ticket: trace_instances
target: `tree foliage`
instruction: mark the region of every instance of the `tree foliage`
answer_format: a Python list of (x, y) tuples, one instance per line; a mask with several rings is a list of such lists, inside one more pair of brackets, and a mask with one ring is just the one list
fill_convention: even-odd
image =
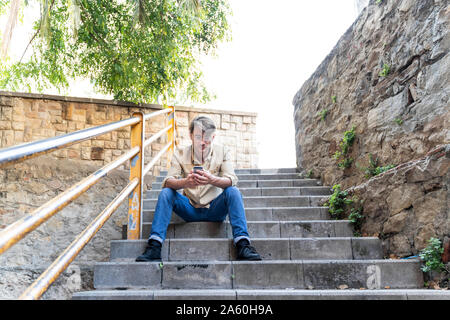
[(48, 87), (67, 88), (70, 78), (89, 78), (98, 92), (114, 95), (114, 99), (136, 102), (152, 103), (160, 100), (164, 102), (183, 96), (193, 101), (208, 101), (209, 95), (202, 83), (202, 76), (199, 59), (202, 54), (212, 54), (222, 40), (230, 40), (230, 32), (227, 18), (231, 13), (226, 0), (50, 0), (41, 0), (41, 18), (34, 23), (34, 35), (30, 42), (32, 54), (29, 60), (10, 63), (2, 60), (0, 72), (0, 88), (16, 91), (35, 88), (41, 92)]

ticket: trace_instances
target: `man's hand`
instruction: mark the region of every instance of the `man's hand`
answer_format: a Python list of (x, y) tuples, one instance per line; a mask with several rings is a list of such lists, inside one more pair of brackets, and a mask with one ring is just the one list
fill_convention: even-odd
[(232, 183), (230, 178), (226, 178), (218, 177), (213, 175), (207, 171), (201, 170), (203, 171), (198, 171), (194, 173), (192, 173), (194, 176), (195, 182), (196, 180), (199, 185), (205, 185), (209, 184), (213, 185), (217, 187), (224, 188), (231, 186)]
[(214, 184), (212, 183), (218, 178), (216, 177), (208, 172), (209, 171), (200, 170), (199, 171), (193, 172), (191, 172), (196, 182), (200, 185)]
[(187, 179), (186, 177), (184, 182), (186, 188), (193, 188), (199, 186), (197, 185), (201, 185), (197, 180), (199, 176), (196, 172), (195, 174), (192, 170), (192, 172), (188, 174)]
[(184, 188), (194, 188), (201, 185), (205, 185), (210, 184), (224, 189), (225, 188), (232, 185), (232, 182), (230, 178), (224, 178), (215, 176), (211, 174), (207, 171), (191, 171), (186, 178), (182, 179), (168, 179), (165, 184), (165, 186), (176, 190)]

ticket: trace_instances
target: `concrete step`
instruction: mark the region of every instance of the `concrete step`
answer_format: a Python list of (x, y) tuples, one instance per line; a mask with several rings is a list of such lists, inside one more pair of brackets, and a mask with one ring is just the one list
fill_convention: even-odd
[[(276, 187), (298, 187), (317, 186), (321, 186), (321, 182), (316, 179), (288, 179), (286, 180), (238, 180), (237, 187), (240, 188), (260, 188), (260, 187), (264, 188), (269, 187), (269, 188)], [(159, 191), (162, 187), (162, 179), (161, 181), (152, 183), (152, 190), (158, 189)]]
[[(386, 289), (370, 290), (350, 289), (342, 290), (337, 289), (323, 290), (281, 289), (259, 289), (255, 290), (243, 289), (222, 289), (206, 290), (198, 289), (184, 290), (176, 289), (174, 290), (169, 289), (165, 290), (99, 290), (74, 293), (72, 297), (73, 300), (221, 300), (325, 300), (450, 300), (450, 290), (404, 289)], [(211, 310), (209, 314), (215, 313)]]
[[(244, 204), (244, 208), (276, 207), (300, 207), (317, 206), (319, 203), (319, 201), (328, 198), (325, 196), (266, 196), (262, 197), (260, 196), (258, 197), (243, 197)], [(157, 199), (143, 199), (143, 210), (151, 210), (156, 208)]]
[[(310, 220), (327, 220), (331, 218), (328, 212), (328, 207), (276, 207), (274, 208), (248, 208), (245, 210), (247, 221), (287, 221)], [(154, 215), (154, 210), (143, 210), (143, 222), (152, 222)], [(185, 221), (173, 212), (171, 218), (171, 222), (176, 223), (183, 222)]]
[[(247, 221), (247, 226), (249, 234), (251, 238), (265, 238), (308, 237), (344, 237), (353, 236), (353, 229), (349, 220), (307, 220), (305, 221)], [(166, 238), (232, 238), (232, 229), (231, 224), (227, 221), (222, 222), (192, 222), (170, 223), (167, 231)], [(151, 229), (152, 223), (143, 223), (142, 236), (145, 240), (149, 237)]]
[[(291, 196), (308, 195), (306, 196), (315, 195), (330, 195), (332, 190), (328, 187), (316, 186), (314, 187), (292, 187), (270, 188), (240, 188), (239, 190), (243, 196)], [(162, 189), (154, 189), (145, 193), (145, 199), (151, 200), (152, 199), (157, 199)], [(176, 191), (182, 195), (183, 188)]]
[(114, 289), (121, 288), (138, 289), (274, 289), (292, 288), (297, 289), (334, 289), (344, 285), (350, 288), (358, 288), (379, 289), (387, 287), (394, 289), (402, 289), (423, 288), (423, 275), (420, 269), (420, 260), (409, 260), (274, 260), (252, 261), (218, 261), (142, 262), (107, 262), (97, 263), (94, 268), (94, 288), (99, 289)]
[[(367, 259), (382, 259), (381, 241), (377, 238), (334, 237), (336, 238), (280, 238), (276, 239), (264, 238), (258, 238), (252, 239), (251, 243), (264, 260), (292, 260)], [(163, 261), (185, 261), (189, 260), (202, 261), (223, 261), (236, 260), (236, 249), (231, 239), (193, 239), (167, 239), (163, 244), (161, 256)], [(111, 244), (111, 252), (110, 261), (134, 261), (136, 257), (143, 253), (147, 244), (147, 240), (113, 240)]]
[[(280, 180), (295, 179), (299, 179), (299, 174), (297, 173), (276, 173), (270, 174), (236, 174), (238, 180)], [(165, 178), (164, 176), (157, 176), (155, 182), (162, 182)]]
[[(236, 169), (234, 170), (236, 175), (241, 174), (267, 174), (288, 173), (298, 173), (298, 169), (296, 168), (269, 168), (265, 169)], [(166, 170), (161, 170), (160, 172), (160, 176), (167, 176), (168, 171)]]

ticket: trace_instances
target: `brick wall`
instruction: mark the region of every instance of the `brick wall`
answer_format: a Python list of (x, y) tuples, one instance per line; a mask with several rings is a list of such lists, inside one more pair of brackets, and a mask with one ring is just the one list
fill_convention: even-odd
[[(162, 109), (161, 105), (146, 105), (138, 106), (131, 103), (108, 100), (7, 92), (0, 92), (0, 148), (56, 136), (104, 124), (129, 118), (135, 111), (142, 111), (148, 114)], [(188, 107), (176, 106), (176, 119), (178, 127), (178, 141), (182, 146), (190, 143), (188, 131), (188, 125), (193, 118), (199, 115), (207, 116), (213, 119), (217, 127), (217, 140), (230, 148), (234, 158), (236, 168), (256, 168), (258, 164), (258, 154), (256, 146), (256, 113), (203, 109)], [(83, 160), (102, 165), (106, 164), (120, 155), (130, 148), (130, 127), (126, 127), (57, 151), (53, 152), (52, 156), (57, 158)], [(165, 114), (151, 119), (146, 122), (146, 134), (147, 138), (167, 126)], [(163, 146), (167, 144), (167, 137), (163, 136), (145, 150), (147, 162), (160, 151)], [(162, 165), (166, 164), (163, 158)], [(159, 165), (154, 167), (159, 170)]]

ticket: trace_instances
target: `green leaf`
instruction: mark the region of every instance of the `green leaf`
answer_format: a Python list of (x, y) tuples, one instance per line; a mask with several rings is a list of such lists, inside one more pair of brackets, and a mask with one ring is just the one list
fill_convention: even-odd
[[(33, 24), (37, 35), (33, 40), (29, 49), (32, 53), (30, 60), (25, 62), (2, 61), (2, 77), (0, 81), (0, 89), (19, 91), (27, 88), (40, 91), (49, 88), (68, 89), (68, 78), (89, 78), (98, 92), (112, 95), (116, 98), (137, 103), (155, 103), (162, 98), (168, 101), (207, 101), (210, 97), (202, 81), (199, 58), (199, 53), (213, 54), (219, 43), (230, 39), (230, 28), (227, 20), (231, 13), (226, 0), (189, 0), (194, 7), (187, 8), (175, 0), (133, 1), (86, 0), (42, 0), (40, 19)], [(136, 8), (139, 16), (136, 24)]]

